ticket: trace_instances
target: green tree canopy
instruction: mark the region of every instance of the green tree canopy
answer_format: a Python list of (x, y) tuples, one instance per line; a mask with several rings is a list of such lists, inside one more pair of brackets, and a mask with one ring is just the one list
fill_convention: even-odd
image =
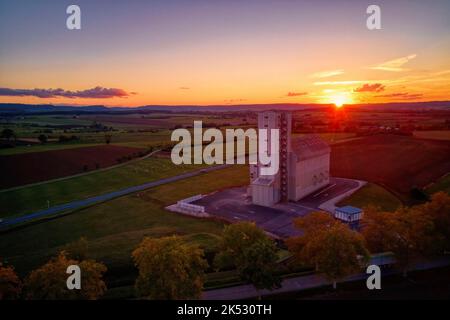
[(5, 139), (9, 141), (12, 139), (14, 140), (16, 139), (16, 135), (14, 131), (13, 130), (9, 128), (6, 128), (2, 130), (1, 134), (1, 138)]
[[(394, 212), (381, 212), (374, 208), (370, 208), (370, 210), (365, 210), (365, 214), (363, 220), (363, 228), (362, 232), (367, 242), (371, 252), (390, 251), (394, 253), (397, 263), (402, 269), (405, 276), (409, 267), (415, 258), (426, 255), (433, 254), (442, 250), (443, 239), (443, 235), (436, 231), (436, 218), (433, 214), (433, 204), (426, 204), (410, 207), (403, 207), (398, 209)], [(436, 211), (440, 212), (440, 208)]]
[(86, 238), (82, 237), (81, 238), (68, 244), (64, 247), (64, 251), (65, 251), (68, 258), (76, 260), (81, 261), (88, 259), (89, 253), (89, 244)]
[(242, 222), (243, 223), (232, 224), (224, 228), (223, 236), (220, 246), (220, 250), (216, 257), (215, 264), (220, 268), (225, 268), (233, 265), (238, 271), (241, 279), (246, 282), (253, 284), (257, 290), (266, 289), (271, 290), (280, 286), (280, 279), (277, 275), (277, 249), (273, 241), (265, 234), (263, 230), (257, 227), (254, 223)]
[(369, 254), (365, 246), (364, 239), (360, 234), (352, 230), (346, 225), (337, 221), (327, 213), (321, 212), (316, 212), (296, 221), (296, 226), (302, 229), (303, 235), (291, 238), (287, 241), (289, 249), (299, 264), (315, 265), (317, 272), (323, 272), (332, 282), (335, 289), (337, 281), (347, 276), (359, 271), (368, 260)]
[[(107, 269), (103, 264), (90, 260), (79, 261), (68, 258), (63, 250), (58, 256), (52, 259), (47, 263), (39, 268), (31, 272), (25, 281), (26, 298), (34, 300), (70, 300), (83, 299), (94, 300), (102, 296), (106, 290), (106, 286), (103, 280), (103, 275)], [(68, 290), (66, 281), (69, 275), (66, 272), (69, 265), (78, 265), (81, 270), (81, 289)]]
[(203, 257), (203, 251), (197, 246), (186, 243), (179, 237), (173, 236), (156, 239), (150, 238), (145, 238), (133, 252), (132, 256), (139, 271), (139, 275), (135, 285), (138, 296), (150, 299), (192, 299), (199, 298), (202, 292), (204, 280), (204, 274), (207, 264)]

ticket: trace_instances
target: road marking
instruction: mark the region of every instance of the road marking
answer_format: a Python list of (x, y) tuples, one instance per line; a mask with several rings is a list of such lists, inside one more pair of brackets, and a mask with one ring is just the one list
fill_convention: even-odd
[(328, 187), (324, 189), (318, 193), (314, 195), (313, 194), (313, 198), (317, 197), (317, 196), (331, 188), (332, 188), (337, 185), (336, 184), (335, 182), (334, 184), (333, 184)]

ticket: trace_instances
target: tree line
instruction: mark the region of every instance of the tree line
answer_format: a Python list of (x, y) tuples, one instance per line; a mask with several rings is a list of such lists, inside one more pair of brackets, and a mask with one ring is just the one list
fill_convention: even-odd
[[(294, 221), (296, 227), (303, 231), (301, 235), (287, 239), (286, 244), (294, 263), (310, 266), (330, 280), (335, 288), (338, 282), (347, 276), (360, 272), (365, 268), (370, 260), (370, 254), (389, 251), (394, 254), (398, 266), (405, 276), (415, 260), (442, 255), (450, 250), (450, 196), (446, 193), (440, 192), (433, 195), (430, 201), (413, 207), (403, 207), (393, 212), (384, 212), (375, 207), (365, 208), (360, 232), (351, 229), (325, 212), (314, 212)], [(252, 284), (260, 296), (262, 290), (271, 290), (281, 287), (282, 281), (279, 271), (279, 250), (274, 240), (252, 222), (243, 222), (225, 226), (212, 266), (208, 265), (204, 252), (198, 245), (186, 242), (179, 236), (173, 236), (157, 238), (144, 238), (131, 254), (134, 263), (138, 271), (135, 287), (136, 297), (143, 299), (197, 299), (201, 297), (204, 286), (206, 270), (211, 267), (216, 271), (234, 269), (242, 282)], [(12, 267), (0, 265), (0, 299), (98, 299), (104, 295), (107, 289), (103, 277), (107, 270), (106, 265), (88, 258), (88, 241), (83, 238), (68, 245), (54, 258), (21, 280)], [(82, 277), (82, 290), (68, 290), (66, 286), (66, 268), (73, 263), (80, 266)]]

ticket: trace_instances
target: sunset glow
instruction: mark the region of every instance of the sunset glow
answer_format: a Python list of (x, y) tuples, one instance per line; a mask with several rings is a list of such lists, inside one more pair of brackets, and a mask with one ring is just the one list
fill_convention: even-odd
[[(382, 30), (370, 31), (365, 27), (365, 5), (356, 1), (341, 2), (263, 1), (250, 2), (208, 1), (176, 1), (171, 5), (165, 1), (132, 1), (135, 5), (119, 2), (106, 6), (98, 2), (81, 0), (76, 3), (83, 9), (83, 29), (69, 32), (64, 26), (65, 4), (35, 3), (22, 7), (13, 1), (4, 2), (0, 11), (0, 39), (1, 47), (0, 70), (0, 102), (44, 104), (135, 106), (150, 104), (193, 104), (332, 103), (339, 107), (344, 104), (425, 101), (450, 99), (450, 45), (448, 29), (449, 3), (444, 1), (431, 7), (424, 2), (382, 2), (385, 26)], [(17, 16), (23, 15), (31, 17), (17, 27)], [(415, 37), (422, 33), (428, 37)], [(336, 92), (324, 94), (324, 90)]]

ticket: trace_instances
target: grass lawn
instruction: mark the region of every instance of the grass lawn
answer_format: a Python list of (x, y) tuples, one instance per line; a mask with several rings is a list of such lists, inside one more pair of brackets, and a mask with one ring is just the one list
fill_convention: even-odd
[(448, 192), (446, 193), (450, 194), (450, 174), (447, 174), (436, 182), (436, 183), (431, 184), (430, 186), (426, 188), (426, 192), (431, 195), (432, 194), (441, 191)]
[(97, 195), (140, 184), (179, 174), (202, 167), (198, 165), (174, 165), (170, 159), (150, 158), (152, 157), (109, 170), (98, 172), (93, 172), (90, 174), (61, 181), (52, 182), (5, 192), (0, 192), (0, 218), (16, 216), (47, 208), (47, 199), (52, 206)]
[(79, 210), (69, 215), (53, 220), (32, 225), (6, 233), (0, 235), (0, 255), (4, 262), (14, 265), (19, 273), (23, 275), (45, 262), (60, 250), (68, 243), (76, 240), (83, 236), (88, 239), (90, 253), (94, 259), (105, 262), (109, 270), (108, 274), (118, 286), (134, 277), (135, 270), (130, 257), (132, 251), (144, 236), (157, 237), (175, 234), (184, 236), (187, 240), (198, 244), (208, 251), (214, 250), (223, 228), (223, 223), (219, 221), (193, 218), (166, 211), (164, 207), (182, 198), (202, 193), (207, 193), (224, 188), (248, 183), (248, 166), (235, 166), (150, 189), (144, 192), (114, 199), (110, 201)]
[(339, 206), (350, 205), (362, 208), (371, 205), (377, 206), (386, 211), (393, 211), (402, 205), (402, 202), (394, 195), (385, 189), (378, 185), (373, 183), (369, 183), (364, 186), (353, 194), (348, 198), (342, 201), (337, 204)]

